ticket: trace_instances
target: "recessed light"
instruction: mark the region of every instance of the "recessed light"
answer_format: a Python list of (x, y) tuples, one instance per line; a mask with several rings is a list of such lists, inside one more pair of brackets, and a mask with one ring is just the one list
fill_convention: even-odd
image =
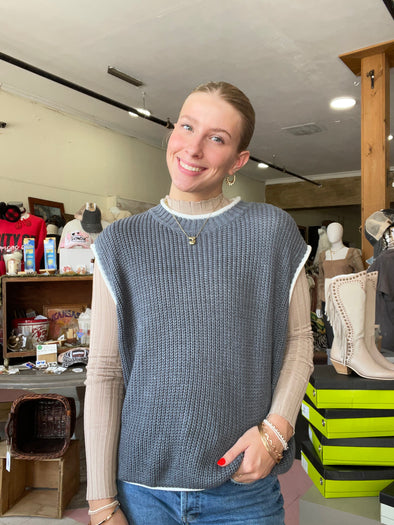
[(257, 166), (257, 167), (261, 169), (265, 169), (269, 167), (266, 163), (260, 162), (259, 162)]
[(352, 97), (338, 97), (331, 100), (330, 104), (330, 108), (340, 110), (353, 108), (356, 103), (356, 100)]

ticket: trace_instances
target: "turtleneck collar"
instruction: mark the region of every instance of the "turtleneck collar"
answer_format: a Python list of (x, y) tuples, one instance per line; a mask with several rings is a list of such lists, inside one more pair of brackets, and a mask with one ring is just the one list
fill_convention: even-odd
[(203, 215), (211, 213), (227, 206), (231, 201), (225, 197), (222, 192), (218, 196), (210, 199), (197, 202), (190, 201), (176, 200), (171, 198), (167, 195), (164, 200), (169, 208), (173, 211), (177, 213), (188, 215)]

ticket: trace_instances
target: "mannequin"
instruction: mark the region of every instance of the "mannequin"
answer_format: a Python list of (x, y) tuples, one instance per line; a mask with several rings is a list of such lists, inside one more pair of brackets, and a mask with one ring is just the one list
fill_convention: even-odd
[[(24, 238), (35, 238), (35, 262), (36, 270), (38, 271), (43, 254), (44, 249), (43, 242), (47, 232), (45, 222), (42, 218), (33, 215), (27, 212), (21, 201), (16, 203), (9, 203), (10, 205), (17, 206), (21, 212), (20, 218), (15, 222), (11, 222), (5, 219), (0, 219), (0, 251), (5, 251), (7, 247), (17, 247), (22, 249)], [(3, 258), (0, 259), (0, 275), (6, 274), (6, 270)]]
[(364, 265), (360, 253), (357, 249), (346, 247), (343, 242), (343, 228), (340, 223), (335, 222), (328, 224), (327, 231), (327, 236), (330, 243), (330, 248), (320, 254), (319, 259), (318, 292), (316, 315), (323, 318), (326, 330), (328, 349), (330, 349), (333, 341), (333, 334), (331, 326), (325, 315), (325, 300), (326, 292), (333, 276), (353, 273), (357, 273), (364, 270)]
[(100, 210), (96, 203), (90, 203), (88, 202), (74, 215), (75, 219), (71, 220), (64, 226), (60, 241), (59, 248), (90, 248), (99, 234), (105, 227), (110, 224), (106, 221), (102, 220)]
[(328, 239), (327, 233), (327, 229), (324, 225), (322, 227), (318, 229), (319, 238), (318, 245), (315, 256), (314, 261), (314, 265), (318, 264), (320, 254), (322, 251), (326, 251), (330, 247), (330, 243)]

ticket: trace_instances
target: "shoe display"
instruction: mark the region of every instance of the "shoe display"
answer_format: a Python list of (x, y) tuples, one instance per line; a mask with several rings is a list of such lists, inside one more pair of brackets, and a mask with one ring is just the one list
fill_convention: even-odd
[[(363, 271), (355, 274), (340, 275), (333, 278), (330, 283), (326, 300), (326, 310), (328, 318), (333, 327), (334, 337), (330, 358), (338, 374), (350, 374), (352, 370), (363, 378), (390, 380), (394, 380), (394, 370), (389, 368), (390, 364), (382, 355), (383, 361), (376, 356), (376, 350), (368, 340), (369, 348), (372, 348), (371, 353), (367, 346), (365, 338), (366, 310), (368, 310), (368, 316), (372, 319), (370, 311), (370, 305), (366, 309), (367, 298), (367, 272)], [(370, 323), (368, 320), (368, 331)]]

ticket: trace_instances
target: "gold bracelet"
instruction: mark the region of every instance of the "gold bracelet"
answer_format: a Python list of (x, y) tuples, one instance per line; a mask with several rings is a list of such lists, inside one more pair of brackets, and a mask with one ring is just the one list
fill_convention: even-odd
[(264, 431), (264, 427), (263, 423), (258, 424), (258, 428), (260, 435), (262, 441), (266, 449), (273, 460), (278, 464), (280, 463), (280, 462), (283, 458), (283, 454), (276, 449), (271, 440), (267, 432)]
[[(120, 504), (118, 504), (114, 510), (104, 519), (95, 525), (101, 525), (105, 523), (111, 519), (115, 513), (119, 510), (120, 506)], [(90, 520), (90, 525), (91, 525), (91, 521)]]

